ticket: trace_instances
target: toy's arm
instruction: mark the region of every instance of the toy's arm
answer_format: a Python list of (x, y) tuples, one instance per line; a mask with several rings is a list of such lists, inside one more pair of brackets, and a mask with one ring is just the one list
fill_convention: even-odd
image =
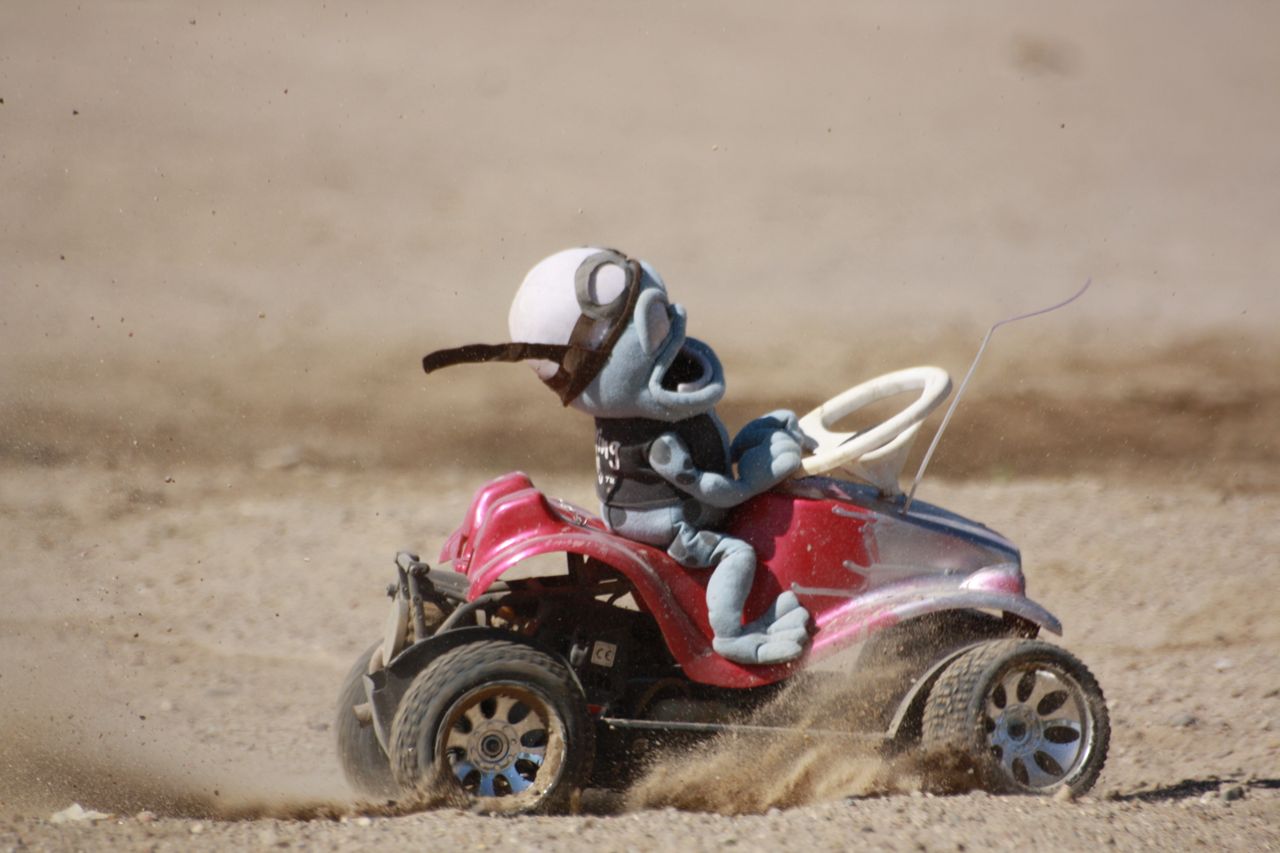
[(724, 508), (735, 506), (781, 482), (799, 467), (801, 460), (801, 446), (785, 431), (775, 431), (759, 443), (747, 450), (739, 461), (737, 479), (715, 472), (698, 470), (685, 443), (674, 433), (663, 434), (651, 444), (648, 455), (649, 463), (658, 474), (699, 501), (713, 507)]

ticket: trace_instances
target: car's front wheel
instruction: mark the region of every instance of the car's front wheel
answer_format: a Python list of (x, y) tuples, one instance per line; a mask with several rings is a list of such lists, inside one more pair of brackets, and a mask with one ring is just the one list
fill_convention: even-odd
[(985, 643), (965, 653), (945, 668), (930, 692), (924, 712), (922, 737), (925, 748), (959, 750), (971, 759), (982, 786), (999, 793), (1052, 793), (1067, 787), (1076, 795), (1089, 790), (1097, 780), (1106, 758), (1111, 733), (1106, 703), (1098, 683), (1083, 663), (1065, 650), (1040, 641), (1004, 640)]

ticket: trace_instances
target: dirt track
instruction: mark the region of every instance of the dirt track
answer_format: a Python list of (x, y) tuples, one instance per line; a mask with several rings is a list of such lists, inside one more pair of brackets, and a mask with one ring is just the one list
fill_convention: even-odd
[[(17, 4), (0, 18), (0, 512), (0, 849), (149, 849), (406, 846), (619, 849), (678, 842), (692, 849), (1091, 849), (1280, 848), (1280, 442), (1280, 287), (1277, 61), (1275, 9), (1244, 2), (1215, 9), (997, 4), (965, 18), (948, 8), (814, 6), (805, 20), (772, 6), (591, 10), (564, 3), (523, 11), (392, 3), (355, 11), (286, 2), (260, 12), (145, 2), (81, 8), (71, 3)], [(343, 672), (380, 626), (390, 558), (400, 546), (433, 550), (483, 479), (521, 467), (548, 491), (590, 505), (590, 427), (516, 366), (424, 379), (415, 361), (433, 346), (503, 338), (506, 304), (523, 271), (545, 253), (594, 239), (652, 257), (728, 368), (730, 426), (778, 404), (802, 408), (875, 372), (930, 361), (961, 375), (988, 322), (1056, 300), (1092, 274), (1095, 288), (1071, 311), (1000, 331), (921, 495), (990, 524), (1022, 545), (1031, 593), (1068, 626), (1062, 642), (1090, 664), (1111, 701), (1114, 749), (1097, 790), (1083, 802), (923, 794), (913, 773), (856, 756), (739, 757), (663, 765), (663, 792), (588, 803), (597, 814), (507, 821), (445, 811), (397, 817), (361, 816), (333, 759), (332, 699)], [(49, 822), (73, 801), (114, 815), (98, 822)]]
[[(1185, 487), (1150, 488), (1088, 479), (932, 485), (929, 496), (1020, 535), (1034, 595), (1065, 619), (1067, 645), (1089, 662), (1108, 691), (1115, 730), (1113, 754), (1096, 795), (1082, 804), (967, 796), (918, 800), (913, 776), (870, 764), (865, 756), (800, 755), (794, 764), (760, 759), (668, 766), (664, 801), (732, 813), (800, 805), (762, 818), (697, 817), (668, 811), (557, 820), (493, 820), (449, 812), (354, 823), (208, 820), (220, 816), (356, 815), (347, 802), (331, 750), (331, 694), (342, 672), (379, 626), (389, 548), (438, 539), (466, 494), (458, 481), (300, 469), (267, 472), (243, 468), (187, 474), (168, 484), (160, 470), (11, 469), (5, 479), (3, 530), (11, 565), (41, 570), (9, 573), (5, 627), (5, 800), (9, 812), (44, 818), (73, 801), (127, 817), (147, 809), (163, 819), (57, 828), (27, 819), (7, 822), (10, 837), (57, 847), (164, 841), (186, 845), (193, 822), (202, 822), (202, 843), (236, 845), (269, 834), (287, 842), (350, 845), (410, 841), (425, 830), (485, 844), (534, 832), (568, 846), (592, 841), (623, 848), (635, 842), (632, 833), (693, 832), (700, 846), (717, 847), (730, 835), (753, 845), (810, 831), (821, 845), (863, 830), (892, 845), (951, 843), (1087, 847), (1111, 837), (1123, 846), (1157, 846), (1160, 832), (1245, 848), (1275, 840), (1280, 698), (1274, 661), (1280, 649), (1280, 627), (1264, 595), (1275, 578), (1277, 494), (1232, 495)], [(581, 479), (548, 478), (547, 488), (577, 497)], [(1247, 795), (1227, 804), (1216, 793), (1237, 784)], [(841, 805), (843, 795), (892, 795)], [(771, 781), (760, 780), (761, 765), (778, 771)]]

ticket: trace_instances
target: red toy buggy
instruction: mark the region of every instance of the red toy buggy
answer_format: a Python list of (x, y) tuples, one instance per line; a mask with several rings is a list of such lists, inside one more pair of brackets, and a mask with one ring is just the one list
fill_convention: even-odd
[[(779, 665), (740, 665), (714, 654), (704, 601), (707, 572), (683, 568), (661, 550), (614, 535), (594, 514), (542, 493), (520, 472), (483, 485), (433, 565), (401, 552), (384, 636), (355, 663), (340, 694), (338, 749), (348, 780), (366, 795), (391, 796), (438, 784), (487, 811), (550, 811), (565, 807), (576, 788), (622, 785), (641, 746), (732, 731), (766, 735), (786, 727), (746, 721), (796, 676), (850, 678), (849, 674), (810, 673), (808, 665), (861, 643), (861, 662), (894, 659), (901, 674), (881, 712), (848, 721), (848, 737), (874, 737), (888, 750), (943, 746), (968, 755), (980, 785), (994, 792), (1084, 792), (1095, 783), (1107, 755), (1110, 725), (1101, 689), (1084, 665), (1068, 652), (1036, 639), (1041, 630), (1060, 635), (1060, 621), (1026, 595), (1018, 548), (980, 523), (902, 495), (896, 479), (921, 419), (950, 391), (946, 374), (936, 368), (916, 368), (881, 377), (836, 397), (801, 421), (820, 444), (804, 471), (841, 474), (798, 478), (740, 505), (726, 531), (754, 546), (760, 564), (744, 618), (751, 621), (783, 590), (792, 590), (812, 615), (810, 648), (801, 660)], [(906, 390), (921, 390), (920, 398), (902, 413), (863, 433), (834, 433), (831, 425), (862, 405)], [(560, 554), (553, 571), (526, 570)]]

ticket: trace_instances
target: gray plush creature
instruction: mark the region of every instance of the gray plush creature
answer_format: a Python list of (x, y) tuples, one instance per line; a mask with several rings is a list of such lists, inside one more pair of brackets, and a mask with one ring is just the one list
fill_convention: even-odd
[(712, 570), (705, 596), (715, 652), (743, 664), (771, 664), (792, 660), (804, 653), (809, 615), (792, 591), (783, 592), (759, 619), (743, 625), (743, 609), (755, 579), (756, 557), (750, 544), (718, 532), (731, 508), (775, 486), (799, 468), (803, 451), (814, 447), (791, 411), (779, 410), (752, 421), (731, 442), (713, 407), (725, 394), (723, 367), (709, 346), (685, 335), (686, 312), (669, 301), (663, 279), (648, 265), (604, 248), (565, 250), (542, 261), (529, 272), (513, 302), (508, 323), (515, 344), (470, 346), (431, 354), (423, 362), (428, 371), (463, 362), (527, 359), (563, 402), (596, 418), (597, 490), (605, 523), (619, 535), (662, 548), (683, 567)]

